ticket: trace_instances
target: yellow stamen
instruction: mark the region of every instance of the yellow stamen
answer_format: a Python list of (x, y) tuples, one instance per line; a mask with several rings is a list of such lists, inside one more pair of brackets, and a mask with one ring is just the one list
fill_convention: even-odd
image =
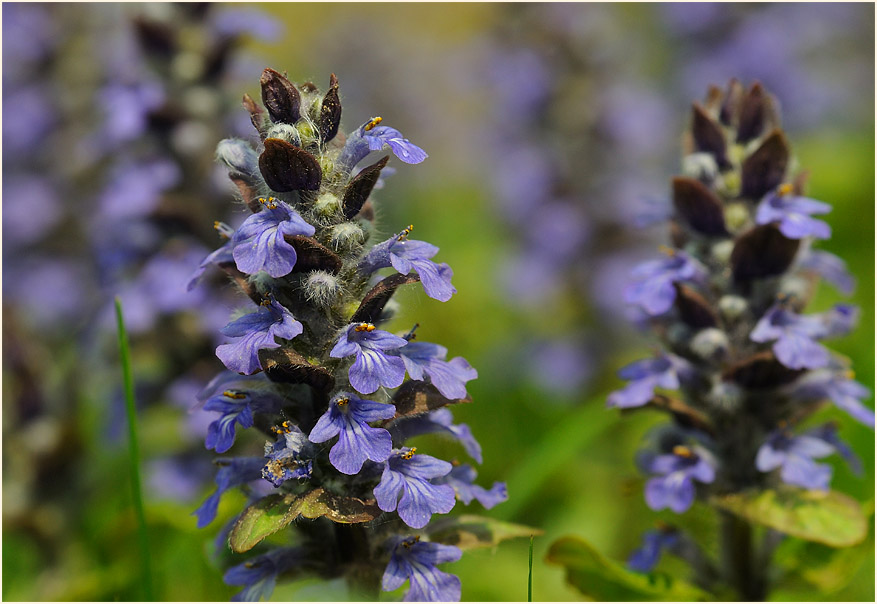
[(373, 324), (369, 323), (359, 323), (355, 328), (355, 332), (364, 332), (362, 331), (371, 332), (377, 328)]
[(409, 451), (405, 452), (401, 455), (402, 459), (409, 460), (413, 457), (417, 449), (416, 447), (412, 447)]
[(777, 190), (777, 195), (782, 196), (788, 195), (792, 193), (794, 189), (793, 185), (789, 183), (784, 183), (779, 186)]
[(694, 456), (694, 454), (691, 449), (685, 446), (681, 445), (676, 445), (678, 446), (674, 446), (672, 451), (674, 455), (685, 458), (690, 458)]
[(373, 129), (375, 127), (382, 122), (383, 117), (374, 117), (365, 125), (364, 129), (365, 131), (369, 131)]
[(850, 380), (855, 379), (855, 373), (852, 369), (844, 371), (844, 375), (845, 377)]
[(397, 241), (402, 241), (406, 239), (410, 234), (413, 229), (413, 225), (407, 225), (409, 226), (402, 230), (397, 238)]
[(277, 199), (273, 197), (266, 198), (259, 198), (259, 202), (264, 205), (269, 209), (277, 209)]
[(665, 254), (671, 257), (675, 256), (677, 252), (677, 250), (668, 246), (664, 245), (660, 245), (658, 248), (660, 252)]
[(345, 397), (341, 397), (343, 398), (339, 398), (336, 402), (336, 405), (340, 407), (346, 406), (349, 402), (349, 398)]
[(241, 400), (247, 397), (246, 393), (231, 390), (227, 390), (223, 392), (223, 396), (236, 400)]
[(420, 541), (420, 536), (414, 536), (402, 542), (402, 545), (407, 549), (411, 547)]

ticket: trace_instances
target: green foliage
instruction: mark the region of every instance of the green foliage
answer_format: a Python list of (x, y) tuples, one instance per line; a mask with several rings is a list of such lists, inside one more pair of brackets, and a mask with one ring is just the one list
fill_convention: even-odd
[(787, 487), (779, 490), (770, 490), (729, 495), (713, 498), (712, 502), (719, 508), (732, 513), (754, 523), (760, 524), (789, 535), (835, 547), (846, 547), (858, 544), (868, 536), (867, 519), (859, 503), (844, 494), (833, 491), (825, 492), (804, 490)]
[(662, 573), (653, 572), (646, 574), (636, 573), (627, 569), (620, 564), (606, 558), (587, 542), (577, 537), (564, 537), (552, 544), (546, 557), (547, 562), (566, 567), (566, 581), (574, 586), (584, 595), (594, 600), (603, 601), (646, 601), (650, 600), (671, 601), (703, 601), (711, 599), (708, 593), (690, 584)]
[(428, 530), (431, 541), (457, 546), (463, 550), (497, 546), (501, 542), (509, 539), (544, 534), (541, 530), (526, 526), (474, 515), (463, 515), (443, 518), (430, 524)]

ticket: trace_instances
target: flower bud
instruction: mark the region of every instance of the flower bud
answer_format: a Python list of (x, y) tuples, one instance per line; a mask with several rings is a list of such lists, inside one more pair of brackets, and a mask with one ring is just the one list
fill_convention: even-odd
[(702, 359), (707, 360), (718, 360), (724, 357), (727, 353), (729, 346), (729, 341), (727, 335), (721, 330), (717, 328), (708, 328), (700, 331), (691, 339), (690, 346), (691, 350)]
[(248, 143), (240, 139), (227, 138), (220, 141), (217, 146), (216, 153), (217, 159), (222, 162), (233, 171), (241, 175), (251, 177), (255, 177), (258, 173), (258, 157), (256, 153)]

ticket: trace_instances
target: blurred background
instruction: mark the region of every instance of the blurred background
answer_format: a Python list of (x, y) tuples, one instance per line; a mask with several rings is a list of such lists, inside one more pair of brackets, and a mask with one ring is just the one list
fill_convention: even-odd
[[(121, 296), (131, 336), (144, 461), (144, 490), (157, 597), (163, 600), (226, 600), (239, 589), (222, 584), (222, 565), (212, 546), (218, 527), (244, 505), (242, 494), (224, 497), (219, 522), (199, 532), (191, 513), (212, 489), (212, 455), (202, 445), (211, 414), (192, 410), (196, 393), (222, 366), (213, 354), (219, 330), (242, 300), (217, 276), (188, 293), (185, 284), (203, 257), (219, 245), (212, 221), (243, 222), (224, 172), (213, 164), (213, 150), (220, 138), (255, 135), (239, 100), (245, 91), (257, 98), (261, 69), (268, 66), (325, 87), (332, 72), (340, 81), (345, 131), (378, 114), (431, 155), (422, 166), (401, 165), (377, 195), (379, 229), (390, 234), (413, 222), (417, 237), (442, 247), (438, 259), (452, 265), (458, 294), (442, 305), (415, 288), (398, 294), (404, 310), (387, 329), (402, 330), (419, 321), (419, 336), (467, 358), (480, 372), (468, 388), (476, 403), (456, 409), (457, 420), (468, 423), (485, 450), (478, 482), (507, 481), (511, 499), (488, 514), (543, 529), (535, 545), (534, 599), (581, 600), (563, 581), (563, 570), (541, 562), (548, 545), (561, 535), (582, 535), (612, 559), (625, 560), (657, 518), (675, 522), (672, 514), (648, 511), (632, 457), (644, 434), (663, 418), (642, 413), (622, 419), (604, 406), (606, 394), (620, 385), (615, 369), (648, 353), (651, 343), (628, 323), (621, 295), (631, 264), (653, 255), (666, 234), (651, 223), (665, 214), (692, 100), (703, 98), (708, 85), (759, 80), (780, 99), (786, 130), (800, 166), (811, 171), (809, 196), (832, 203), (832, 239), (819, 246), (844, 258), (859, 284), (849, 300), (863, 308), (859, 329), (830, 347), (852, 358), (859, 382), (874, 387), (874, 7), (870, 4), (5, 4), (3, 27), (3, 598), (7, 600), (141, 600), (136, 530), (126, 464), (127, 446), (112, 298)], [(462, 577), (464, 600), (523, 600), (527, 593), (527, 542), (521, 540), (470, 553), (446, 569)], [(788, 587), (771, 594), (777, 600), (874, 600), (873, 524), (870, 537), (820, 584), (790, 573)], [(874, 434), (838, 411), (825, 410), (865, 463), (862, 477), (836, 462), (834, 487), (874, 506)], [(345, 597), (338, 587), (302, 581), (277, 587), (273, 600), (332, 600)], [(710, 547), (710, 510), (697, 506), (679, 520)], [(821, 311), (843, 297), (823, 284), (810, 308)], [(453, 445), (436, 439), (431, 450), (458, 455)], [(666, 559), (662, 569), (681, 572), (681, 565)], [(798, 554), (780, 549), (780, 562)]]

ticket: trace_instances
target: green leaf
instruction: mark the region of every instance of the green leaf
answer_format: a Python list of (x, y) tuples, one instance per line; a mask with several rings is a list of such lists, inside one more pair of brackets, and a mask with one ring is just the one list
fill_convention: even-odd
[(835, 547), (848, 547), (859, 543), (867, 537), (868, 530), (866, 517), (857, 501), (843, 494), (833, 491), (812, 491), (790, 488), (777, 490), (756, 491), (715, 497), (710, 501), (719, 508), (752, 522), (764, 525), (789, 535)]
[(515, 524), (475, 515), (463, 515), (458, 517), (445, 517), (431, 523), (426, 530), (432, 541), (450, 545), (454, 545), (464, 550), (495, 546), (504, 540), (521, 537), (527, 537), (544, 534), (542, 530), (522, 525)]
[(712, 599), (709, 594), (694, 586), (662, 573), (641, 574), (626, 569), (622, 565), (603, 556), (589, 544), (583, 540), (575, 537), (564, 537), (552, 544), (546, 557), (547, 562), (566, 567), (567, 582), (580, 591), (583, 595), (598, 601), (644, 601), (648, 600), (687, 601)]
[(309, 519), (313, 519), (324, 516), (337, 523), (347, 524), (368, 522), (382, 513), (373, 500), (368, 501), (331, 494), (320, 487), (299, 495), (286, 495), (278, 494), (270, 495), (247, 507), (238, 519), (229, 535), (229, 545), (234, 552), (241, 553), (248, 551), (264, 539), (286, 527), (299, 515)]

